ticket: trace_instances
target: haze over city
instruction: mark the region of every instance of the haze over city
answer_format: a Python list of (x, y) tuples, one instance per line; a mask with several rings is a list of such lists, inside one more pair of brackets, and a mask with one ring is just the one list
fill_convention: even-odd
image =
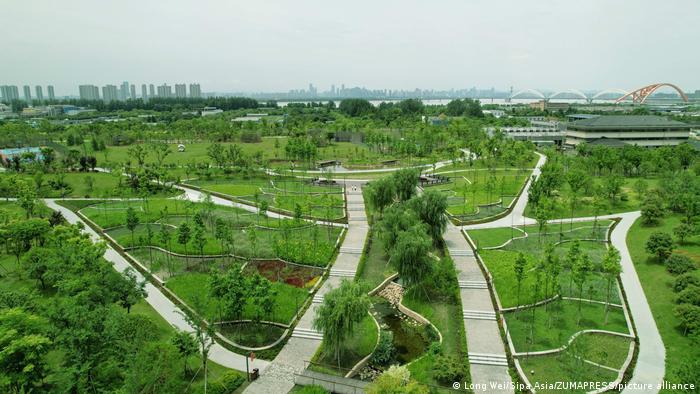
[(673, 6), (658, 1), (614, 2), (599, 0), (571, 4), (559, 1), (522, 2), (456, 1), (357, 1), (340, 4), (315, 0), (250, 2), (232, 1), (124, 1), (68, 1), (55, 8), (48, 1), (33, 0), (8, 2), (3, 5), (1, 84), (55, 85), (57, 95), (76, 95), (78, 84), (151, 83), (199, 82), (206, 92), (253, 92), (304, 89), (311, 83), (325, 91), (332, 85), (363, 86), (372, 89), (433, 89), (490, 88), (589, 89), (622, 88), (630, 90), (655, 81), (669, 81), (690, 92), (700, 86), (697, 70), (700, 53), (693, 49), (700, 34), (700, 3), (692, 0), (673, 1)]

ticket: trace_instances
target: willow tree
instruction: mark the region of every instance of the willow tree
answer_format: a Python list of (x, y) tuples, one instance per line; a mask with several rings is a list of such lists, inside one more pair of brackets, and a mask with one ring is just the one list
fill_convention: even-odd
[(325, 350), (333, 353), (339, 368), (341, 364), (341, 353), (344, 340), (354, 332), (357, 325), (361, 322), (368, 312), (371, 303), (365, 289), (360, 283), (343, 280), (338, 288), (332, 289), (325, 295), (323, 303), (318, 307), (313, 323), (313, 329), (323, 332), (323, 342)]
[(432, 260), (429, 254), (431, 250), (432, 244), (430, 237), (428, 236), (424, 225), (416, 225), (407, 231), (401, 232), (397, 237), (394, 248), (391, 250), (389, 262), (397, 269), (399, 276), (408, 288), (421, 288), (427, 296), (427, 290), (422, 286), (423, 280), (429, 276), (432, 270)]

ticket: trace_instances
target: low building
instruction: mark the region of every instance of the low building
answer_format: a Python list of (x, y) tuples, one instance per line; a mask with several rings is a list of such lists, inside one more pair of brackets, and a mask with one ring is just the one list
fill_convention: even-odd
[(531, 103), (529, 105), (531, 109), (536, 109), (542, 111), (567, 111), (571, 105), (569, 103), (561, 102), (552, 102), (548, 100), (539, 100), (539, 101)]
[(689, 140), (691, 126), (682, 122), (671, 120), (661, 116), (643, 115), (608, 115), (574, 121), (568, 124), (566, 128), (566, 145), (572, 147), (584, 142), (591, 143), (600, 139), (617, 140), (627, 144), (649, 147), (655, 147), (680, 144)]
[(206, 107), (201, 110), (201, 116), (206, 116), (215, 115), (223, 112), (224, 111), (215, 107)]
[[(555, 127), (501, 127), (500, 130), (507, 138), (520, 141), (530, 141), (539, 146), (555, 146), (560, 147), (564, 144), (565, 138), (565, 132)], [(486, 132), (491, 136), (494, 134), (496, 129), (490, 127)]]
[(33, 158), (33, 160), (43, 160), (43, 156), (41, 152), (41, 148), (37, 147), (24, 147), (22, 148), (10, 148), (0, 149), (0, 159), (4, 162), (10, 161), (13, 157), (17, 156), (24, 159), (27, 158)]

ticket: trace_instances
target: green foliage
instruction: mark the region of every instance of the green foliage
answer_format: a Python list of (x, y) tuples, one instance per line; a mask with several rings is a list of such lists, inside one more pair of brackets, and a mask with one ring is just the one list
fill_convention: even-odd
[(435, 359), (433, 366), (433, 371), (435, 379), (444, 384), (451, 384), (454, 382), (461, 382), (466, 375), (466, 371), (464, 367), (464, 361), (459, 359), (457, 356), (445, 355), (438, 355)]
[(446, 211), (447, 207), (447, 199), (445, 195), (436, 191), (431, 190), (424, 193), (420, 196), (410, 199), (410, 206), (417, 215), (420, 220), (427, 225), (427, 230), (435, 245), (442, 245), (442, 235), (446, 229), (447, 223)]
[(339, 110), (347, 115), (352, 117), (356, 117), (366, 115), (372, 112), (374, 108), (370, 102), (366, 100), (362, 99), (345, 99), (341, 101), (339, 106)]
[(231, 394), (235, 392), (237, 388), (244, 384), (246, 380), (244, 376), (240, 373), (236, 371), (228, 371), (216, 381), (209, 387), (208, 392), (212, 394)]
[(396, 366), (392, 366), (366, 387), (365, 391), (369, 394), (426, 394), (429, 392), (428, 388), (411, 379), (409, 370), (404, 366)]
[(641, 212), (642, 222), (646, 225), (656, 225), (664, 214), (663, 201), (661, 197), (656, 193), (650, 193), (644, 198), (642, 207)]
[(34, 390), (35, 385), (40, 385), (47, 374), (46, 355), (51, 348), (52, 342), (49, 338), (49, 329), (48, 322), (44, 319), (26, 312), (19, 308), (0, 309), (0, 365), (0, 387), (9, 392), (30, 392)]
[(375, 365), (384, 366), (388, 365), (394, 358), (396, 355), (396, 349), (393, 343), (393, 332), (391, 331), (382, 330), (380, 333), (378, 345), (372, 355), (371, 364)]
[(680, 292), (676, 300), (676, 303), (683, 304), (689, 304), (697, 306), (700, 306), (700, 287), (690, 286)]
[(407, 168), (396, 171), (392, 174), (391, 178), (393, 182), (395, 191), (397, 196), (400, 201), (408, 201), (416, 192), (416, 188), (418, 184), (418, 180), (419, 172), (413, 169)]
[(647, 241), (645, 245), (645, 249), (648, 253), (656, 255), (658, 259), (662, 262), (666, 260), (670, 256), (673, 249), (673, 240), (670, 234), (663, 232), (658, 231), (651, 234)]
[(394, 198), (395, 191), (394, 188), (394, 184), (391, 178), (387, 177), (374, 181), (369, 185), (368, 192), (369, 200), (373, 207), (383, 213), (384, 209), (391, 204)]
[(700, 306), (689, 304), (679, 304), (674, 310), (674, 314), (679, 320), (684, 331), (684, 334), (695, 334), (700, 332)]
[(674, 292), (678, 293), (684, 290), (689, 287), (695, 286), (700, 288), (700, 278), (693, 273), (686, 273), (680, 275), (675, 278), (673, 288)]
[(415, 225), (407, 231), (402, 232), (397, 236), (396, 243), (390, 254), (389, 261), (397, 270), (407, 287), (412, 287), (419, 286), (425, 290), (423, 280), (430, 275), (432, 268), (432, 259), (429, 255), (432, 244), (428, 235), (423, 225)]
[(675, 254), (671, 254), (664, 262), (665, 267), (668, 272), (674, 275), (679, 275), (687, 273), (696, 270), (697, 268), (694, 262), (688, 257), (683, 255)]

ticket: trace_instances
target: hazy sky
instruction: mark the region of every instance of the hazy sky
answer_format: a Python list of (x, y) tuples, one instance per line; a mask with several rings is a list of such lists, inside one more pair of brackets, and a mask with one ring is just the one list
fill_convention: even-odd
[(55, 84), (57, 95), (76, 94), (78, 84), (156, 83), (200, 82), (204, 91), (281, 91), (307, 87), (310, 82), (325, 91), (331, 84), (396, 89), (431, 88), (441, 89), (474, 87), (564, 89), (636, 88), (652, 82), (673, 82), (688, 90), (700, 89), (700, 0), (599, 0), (589, 1), (537, 0), (490, 1), (486, 0), (371, 0), (327, 1), (313, 0), (268, 1), (207, 0), (193, 1), (167, 0), (0, 0), (0, 84)]

